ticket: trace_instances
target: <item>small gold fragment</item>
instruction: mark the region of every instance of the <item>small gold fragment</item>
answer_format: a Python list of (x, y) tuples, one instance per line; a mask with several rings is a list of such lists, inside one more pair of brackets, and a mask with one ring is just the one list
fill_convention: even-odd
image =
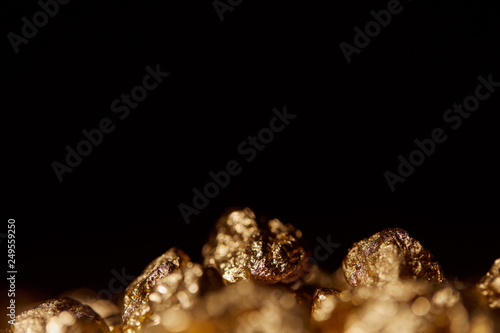
[(102, 318), (88, 306), (68, 297), (63, 297), (49, 300), (29, 310), (23, 312), (16, 317), (15, 324), (7, 328), (7, 332), (26, 333), (70, 333), (74, 332), (85, 333), (105, 333), (110, 331)]
[(296, 280), (302, 273), (308, 262), (308, 254), (300, 230), (296, 230), (292, 225), (283, 223), (277, 219), (257, 219), (253, 211), (248, 208), (241, 210), (235, 210), (221, 217), (216, 224), (215, 229), (202, 251), (205, 267), (213, 267), (217, 269), (227, 284), (242, 281), (253, 280), (268, 284), (273, 284), (279, 282), (287, 283)]
[(410, 278), (430, 281), (438, 283), (444, 281), (444, 277), (440, 264), (435, 261), (431, 253), (427, 250), (416, 240), (411, 237), (405, 230), (398, 228), (389, 228), (375, 234), (354, 244), (350, 249), (347, 255), (344, 259), (342, 265), (347, 282), (353, 287), (360, 286), (374, 286), (396, 281), (402, 278)]

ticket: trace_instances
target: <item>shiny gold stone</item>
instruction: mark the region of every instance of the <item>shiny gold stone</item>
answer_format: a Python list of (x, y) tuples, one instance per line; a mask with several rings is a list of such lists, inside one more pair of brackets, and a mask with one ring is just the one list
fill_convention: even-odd
[(54, 333), (71, 333), (75, 332), (84, 333), (104, 333), (110, 331), (101, 317), (88, 306), (68, 297), (60, 297), (62, 298), (52, 299), (40, 304), (34, 308), (23, 312), (16, 317), (16, 324), (7, 328), (7, 332), (26, 333), (43, 333), (47, 332)]
[(233, 283), (241, 281), (253, 280), (268, 284), (280, 282), (288, 283), (294, 281), (302, 274), (304, 269), (308, 264), (308, 254), (300, 230), (296, 230), (292, 225), (283, 223), (277, 219), (257, 219), (253, 211), (248, 208), (241, 210), (235, 210), (221, 217), (217, 222), (214, 231), (202, 251), (205, 267), (213, 267), (218, 270), (226, 283)]
[(500, 308), (500, 257), (494, 263), (490, 269), (486, 274), (480, 281), (477, 286), (481, 293), (483, 295), (487, 298), (490, 308)]
[(374, 287), (363, 286), (340, 292), (332, 290), (318, 290), (315, 296), (311, 314), (313, 327), (321, 333), (346, 332), (360, 332), (369, 333), (382, 332), (386, 333), (417, 332), (435, 333), (439, 332), (462, 333), (468, 332), (471, 325), (469, 321), (469, 315), (461, 300), (459, 292), (449, 285), (443, 284), (435, 284), (424, 281), (410, 280), (400, 280), (390, 284)]
[(190, 262), (190, 258), (182, 251), (176, 248), (172, 248), (150, 263), (144, 270), (141, 275), (134, 280), (125, 290), (123, 314), (122, 318), (123, 322), (123, 326), (125, 330), (130, 330), (139, 329), (144, 322), (149, 320), (151, 313), (151, 308), (149, 303), (150, 295), (154, 290), (159, 281), (172, 275), (172, 279), (176, 279), (179, 274), (179, 270), (184, 270)]
[(353, 287), (360, 286), (374, 286), (396, 281), (402, 278), (410, 278), (435, 282), (440, 282), (444, 281), (444, 277), (440, 264), (435, 261), (431, 253), (427, 250), (416, 240), (411, 237), (405, 230), (398, 228), (390, 228), (384, 230), (358, 242), (353, 245), (344, 259), (342, 265), (347, 282)]
[(143, 332), (152, 333), (218, 333), (222, 332), (233, 333), (275, 333), (279, 332), (294, 333), (308, 333), (308, 312), (298, 304), (295, 296), (284, 288), (270, 287), (249, 281), (231, 285), (228, 285), (217, 291), (207, 293), (204, 297), (199, 298), (191, 308), (185, 309), (181, 307), (167, 308), (156, 314), (159, 319), (157, 325), (147, 327)]

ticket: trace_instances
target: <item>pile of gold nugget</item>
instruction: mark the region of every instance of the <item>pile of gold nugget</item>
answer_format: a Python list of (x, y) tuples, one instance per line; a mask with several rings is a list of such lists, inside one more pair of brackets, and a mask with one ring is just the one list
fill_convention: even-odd
[(483, 333), (500, 332), (500, 259), (496, 260), (490, 270), (477, 284), (451, 283), (446, 280), (441, 267), (430, 252), (404, 230), (398, 228), (386, 229), (352, 245), (335, 274), (324, 271), (312, 263), (311, 254), (299, 230), (276, 219), (257, 218), (251, 209), (232, 210), (220, 218), (202, 251), (203, 263), (195, 263), (180, 249), (172, 248), (151, 262), (127, 288), (121, 300), (116, 303), (65, 297), (49, 300), (16, 316), (16, 325), (7, 328), (7, 332), (39, 333), (116, 332), (173, 333), (331, 333), (336, 332), (359, 333), (384, 332), (388, 333), (417, 332)]

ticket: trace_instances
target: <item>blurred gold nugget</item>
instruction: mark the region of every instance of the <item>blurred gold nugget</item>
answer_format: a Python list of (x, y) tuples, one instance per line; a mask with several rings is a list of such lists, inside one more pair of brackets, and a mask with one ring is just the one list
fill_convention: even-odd
[(495, 260), (495, 261), (491, 268), (478, 284), (478, 288), (482, 294), (486, 297), (491, 308), (500, 308), (500, 258)]
[(111, 301), (106, 299), (99, 299), (96, 293), (90, 289), (83, 288), (64, 293), (66, 294), (61, 295), (69, 297), (78, 301), (85, 305), (87, 305), (99, 315), (104, 321), (107, 325), (110, 331), (113, 332), (121, 325), (122, 313), (121, 309), (117, 305)]
[[(412, 332), (439, 332), (462, 333), (470, 332), (471, 327), (467, 311), (462, 303), (459, 292), (450, 286), (443, 284), (435, 284), (424, 281), (406, 280), (400, 280), (383, 286), (373, 287), (364, 286), (340, 292), (322, 289), (318, 290), (314, 298), (312, 312), (313, 326), (319, 329), (320, 333), (341, 332), (360, 332), (369, 333), (382, 332), (389, 333)], [(494, 333), (490, 330), (480, 330), (484, 333)]]
[(349, 284), (354, 287), (361, 286), (375, 286), (399, 280), (401, 278), (411, 278), (436, 282), (440, 282), (444, 281), (444, 277), (440, 264), (435, 261), (431, 253), (427, 250), (416, 240), (411, 237), (405, 230), (398, 228), (389, 228), (375, 234), (354, 244), (350, 249), (342, 264), (346, 279)]
[(295, 296), (290, 292), (284, 289), (257, 284), (251, 281), (231, 285), (227, 285), (219, 290), (208, 293), (197, 301), (191, 309), (171, 308), (158, 313), (159, 320), (156, 326), (149, 326), (143, 331), (149, 333), (218, 333), (222, 332), (235, 333), (308, 333), (308, 312), (299, 305)]
[(7, 328), (7, 332), (26, 333), (101, 333), (110, 332), (103, 319), (87, 305), (84, 305), (80, 302), (67, 297), (56, 298), (49, 300), (39, 305), (16, 316), (15, 325)]
[(203, 248), (202, 252), (205, 267), (215, 267), (227, 283), (233, 283), (241, 281), (254, 280), (262, 283), (271, 284), (279, 282), (290, 282), (298, 278), (307, 264), (309, 255), (303, 240), (301, 232), (289, 224), (284, 224), (277, 219), (257, 219), (253, 211), (248, 208), (232, 211), (219, 219), (207, 243)]

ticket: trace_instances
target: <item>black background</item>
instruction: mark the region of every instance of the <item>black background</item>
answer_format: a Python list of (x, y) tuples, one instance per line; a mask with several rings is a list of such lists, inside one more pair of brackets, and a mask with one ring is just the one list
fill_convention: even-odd
[[(348, 65), (339, 47), (341, 41), (353, 44), (354, 26), (363, 27), (371, 19), (370, 10), (386, 9), (387, 0), (363, 3), (357, 1), (243, 2), (220, 21), (211, 1), (73, 1), (60, 7), (59, 13), (15, 54), (6, 36), (2, 41), (3, 89), (5, 141), (4, 177), (6, 181), (3, 232), (8, 217), (17, 219), (17, 287), (41, 289), (55, 295), (75, 287), (106, 288), (114, 269), (136, 276), (153, 259), (175, 244), (199, 261), (201, 248), (218, 216), (229, 206), (250, 206), (258, 214), (277, 218), (300, 227), (313, 248), (319, 235), (342, 245), (321, 265), (334, 271), (352, 243), (387, 227), (403, 227), (430, 249), (451, 279), (483, 275), (500, 253), (498, 243), (498, 121), (499, 94), (498, 90), (454, 132), (441, 119), (445, 110), (474, 92), (478, 76), (493, 73), (493, 79), (500, 82), (498, 1), (401, 1), (404, 8)], [(286, 105), (289, 112), (298, 115), (251, 163), (242, 163), (243, 171), (186, 226), (178, 209), (180, 202), (191, 203), (193, 187), (202, 188), (209, 180), (208, 172), (222, 170), (230, 159), (242, 160), (236, 149), (241, 142), (269, 124), (273, 108), (281, 109)], [(61, 184), (50, 167), (53, 161), (64, 162), (66, 144), (74, 147), (83, 138), (81, 130), (94, 128), (103, 117), (112, 119), (116, 128)], [(386, 171), (396, 172), (399, 155), (407, 156), (415, 147), (413, 140), (428, 138), (435, 127), (444, 127), (449, 138), (392, 194), (382, 174)], [(146, 66), (157, 66), (171, 75), (121, 122), (109, 109), (112, 101), (142, 82)], [(4, 32), (20, 33), (23, 15), (30, 19), (40, 9), (36, 1), (3, 0), (1, 9)]]

